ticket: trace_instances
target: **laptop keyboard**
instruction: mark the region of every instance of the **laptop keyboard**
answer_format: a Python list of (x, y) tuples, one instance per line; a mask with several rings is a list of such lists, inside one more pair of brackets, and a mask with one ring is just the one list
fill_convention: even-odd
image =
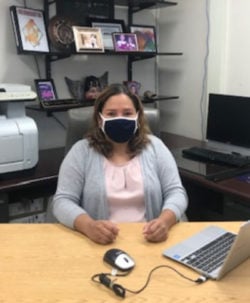
[(215, 240), (206, 245), (183, 259), (182, 261), (186, 264), (192, 267), (197, 268), (205, 272), (211, 273), (214, 270), (220, 266), (223, 262), (236, 236), (237, 235), (227, 232)]
[(41, 104), (43, 108), (48, 109), (56, 109), (69, 108), (80, 107), (84, 105), (80, 102), (80, 101), (72, 99), (59, 99), (59, 100), (41, 101)]

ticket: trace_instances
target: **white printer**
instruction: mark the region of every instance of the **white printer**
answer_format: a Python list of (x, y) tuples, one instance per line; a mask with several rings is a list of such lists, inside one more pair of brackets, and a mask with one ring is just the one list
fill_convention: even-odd
[(10, 172), (28, 169), (34, 167), (38, 161), (38, 130), (35, 121), (31, 118), (26, 116), (25, 107), (25, 102), (36, 100), (36, 94), (32, 91), (30, 86), (17, 84), (0, 83), (0, 174)]

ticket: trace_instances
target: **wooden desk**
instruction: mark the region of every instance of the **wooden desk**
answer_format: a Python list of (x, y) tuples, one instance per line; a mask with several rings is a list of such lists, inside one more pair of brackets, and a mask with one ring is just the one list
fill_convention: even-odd
[[(104, 246), (96, 244), (79, 234), (58, 224), (0, 224), (0, 240), (1, 244), (0, 255), (0, 302), (5, 303), (17, 302), (22, 303), (53, 303), (58, 302), (62, 303), (99, 302), (118, 302), (123, 301), (104, 286), (91, 282), (91, 276), (98, 273), (111, 271), (111, 267), (102, 261), (104, 253), (111, 248), (119, 248), (125, 250), (135, 259), (136, 265), (132, 272), (127, 277), (119, 277), (116, 282), (127, 288), (135, 290), (140, 289), (144, 284), (151, 269), (159, 265), (170, 265), (192, 279), (196, 279), (198, 274), (189, 269), (163, 257), (162, 252), (165, 248), (177, 242), (210, 224), (202, 222), (198, 223), (183, 222), (173, 227), (166, 242), (156, 244), (145, 242), (141, 234), (143, 224), (120, 224), (120, 236), (114, 244)], [(162, 268), (154, 272), (147, 288), (139, 294), (135, 295), (127, 292), (125, 300), (129, 302), (165, 302), (203, 302), (210, 303), (249, 302), (250, 294), (247, 290), (250, 283), (250, 259), (229, 273), (220, 281), (208, 281), (204, 284), (198, 285), (182, 278), (173, 271), (166, 268)], [(215, 224), (237, 232), (241, 222), (216, 222)]]
[[(189, 208), (187, 213), (190, 220), (198, 221), (215, 220), (245, 220), (250, 218), (250, 184), (240, 181), (235, 177), (228, 178), (220, 181), (215, 182), (207, 179), (203, 176), (184, 169), (179, 166), (179, 171), (184, 185), (188, 193), (189, 199)], [(163, 141), (171, 150), (181, 148), (185, 148), (197, 145), (198, 146), (203, 146), (205, 142), (185, 137), (164, 132), (160, 134)], [(178, 164), (178, 158), (177, 160), (177, 166)]]
[(18, 202), (24, 197), (31, 198), (35, 198), (53, 195), (56, 189), (59, 167), (61, 163), (64, 156), (64, 148), (54, 148), (56, 149), (40, 150), (39, 153), (39, 159), (38, 163), (34, 168), (23, 171), (11, 172), (13, 173), (0, 174), (0, 195), (6, 195), (7, 203), (0, 203), (0, 222), (9, 222), (8, 207), (8, 203)]
[[(239, 181), (234, 177), (225, 179), (221, 181), (217, 182), (212, 181), (208, 180), (202, 176), (201, 176), (190, 171), (184, 170), (180, 168), (180, 173), (182, 177), (186, 180), (190, 180), (194, 183), (203, 185), (204, 187), (219, 191), (224, 193), (229, 194), (238, 198), (244, 199), (250, 203), (250, 185), (247, 183)], [(203, 144), (202, 141), (168, 133), (166, 132), (161, 133), (161, 137), (164, 143), (172, 150), (178, 148), (190, 147), (196, 145), (198, 146)], [(250, 173), (250, 168), (249, 171)]]

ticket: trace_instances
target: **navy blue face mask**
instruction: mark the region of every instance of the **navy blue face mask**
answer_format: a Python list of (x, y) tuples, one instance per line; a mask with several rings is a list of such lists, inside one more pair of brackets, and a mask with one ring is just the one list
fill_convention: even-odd
[(103, 117), (100, 113), (100, 115), (103, 121), (102, 129), (105, 134), (113, 141), (117, 143), (124, 143), (128, 141), (132, 138), (136, 131), (138, 127), (137, 124), (137, 116), (134, 118), (123, 117), (107, 118)]

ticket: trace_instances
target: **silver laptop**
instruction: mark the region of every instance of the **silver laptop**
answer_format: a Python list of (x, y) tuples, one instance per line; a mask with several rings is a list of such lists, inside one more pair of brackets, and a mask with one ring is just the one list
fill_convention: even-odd
[(222, 278), (227, 273), (240, 264), (250, 256), (250, 220), (241, 226), (238, 235), (216, 226), (211, 226), (207, 227), (198, 233), (187, 239), (163, 251), (164, 256), (183, 264), (195, 270), (206, 277), (218, 280)]

